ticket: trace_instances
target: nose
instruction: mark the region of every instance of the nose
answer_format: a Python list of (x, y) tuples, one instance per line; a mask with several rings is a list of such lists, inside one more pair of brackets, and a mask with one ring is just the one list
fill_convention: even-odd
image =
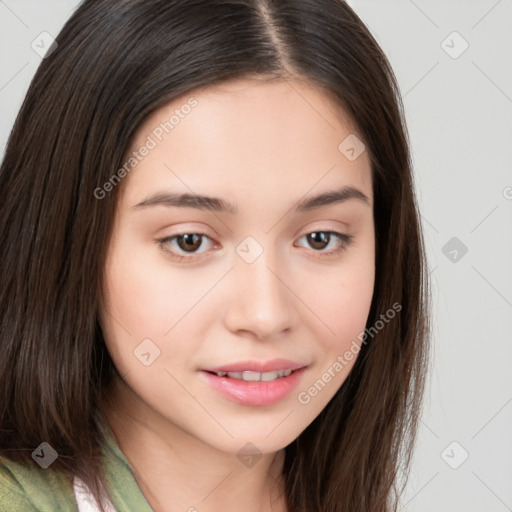
[(298, 318), (294, 308), (296, 298), (289, 284), (281, 265), (276, 265), (275, 260), (268, 257), (269, 251), (265, 251), (251, 264), (237, 257), (231, 275), (231, 286), (225, 320), (227, 329), (234, 333), (249, 332), (261, 339), (266, 339), (279, 336), (293, 328)]

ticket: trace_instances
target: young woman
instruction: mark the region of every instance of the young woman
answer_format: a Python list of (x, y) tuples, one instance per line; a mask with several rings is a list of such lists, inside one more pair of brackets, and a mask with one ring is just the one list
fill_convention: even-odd
[(411, 459), (428, 362), (429, 299), (426, 263), (402, 106), (395, 77), (381, 49), (354, 11), (341, 0), (85, 0), (66, 24), (35, 75), (8, 142), (0, 173), (0, 348), (0, 510), (232, 511), (385, 512), (396, 510)]

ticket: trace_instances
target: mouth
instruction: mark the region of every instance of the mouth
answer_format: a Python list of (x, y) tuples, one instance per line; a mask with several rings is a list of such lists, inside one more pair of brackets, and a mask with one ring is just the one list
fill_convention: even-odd
[(274, 404), (289, 396), (299, 384), (308, 366), (301, 366), (300, 368), (279, 370), (264, 372), (250, 371), (250, 370), (234, 372), (203, 370), (199, 372), (201, 378), (223, 397), (242, 405), (251, 406), (261, 406)]
[[(275, 359), (265, 361), (259, 360), (245, 360), (232, 363), (228, 363), (221, 366), (209, 367), (202, 368), (202, 370), (214, 373), (234, 374), (250, 372), (253, 374), (269, 374), (273, 372), (281, 372), (291, 370), (297, 370), (307, 365), (304, 363), (298, 362), (283, 358), (273, 358)], [(232, 378), (237, 378), (241, 379), (242, 377), (236, 375)]]
[(226, 372), (224, 371), (216, 372), (205, 370), (206, 372), (219, 377), (225, 377), (231, 379), (248, 382), (269, 382), (286, 377), (287, 377), (297, 370), (285, 369), (287, 370), (281, 370), (265, 372), (250, 371), (248, 370), (241, 372)]

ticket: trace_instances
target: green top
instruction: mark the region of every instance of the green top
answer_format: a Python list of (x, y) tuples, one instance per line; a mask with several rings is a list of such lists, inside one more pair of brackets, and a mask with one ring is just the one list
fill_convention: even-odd
[[(44, 469), (35, 462), (31, 464), (22, 464), (14, 462), (4, 457), (0, 457), (0, 512), (79, 512), (78, 504), (73, 491), (73, 482), (68, 476), (61, 472), (53, 471), (51, 467)], [(102, 450), (102, 463), (107, 479), (110, 498), (117, 512), (154, 512), (141, 491), (135, 479), (132, 468), (121, 450), (111, 429), (106, 424), (105, 429), (106, 443)]]

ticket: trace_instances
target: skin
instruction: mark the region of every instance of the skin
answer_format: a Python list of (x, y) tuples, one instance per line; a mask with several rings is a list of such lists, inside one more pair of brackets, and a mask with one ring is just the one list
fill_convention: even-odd
[[(343, 383), (356, 360), (356, 356), (307, 404), (299, 403), (298, 394), (309, 389), (348, 350), (366, 326), (374, 288), (375, 252), (371, 167), (367, 150), (351, 162), (337, 147), (353, 130), (349, 117), (320, 90), (299, 81), (237, 80), (187, 93), (155, 111), (137, 131), (130, 152), (142, 146), (154, 129), (193, 96), (199, 104), (124, 178), (103, 279), (102, 325), (110, 354), (123, 379), (114, 383), (102, 408), (146, 498), (156, 512), (175, 510), (209, 512), (253, 511), (286, 511), (282, 473), (284, 449), (317, 417)], [(200, 378), (199, 369), (249, 359), (265, 361), (279, 356), (309, 365), (296, 389), (277, 404), (249, 407), (229, 400)], [(227, 199), (239, 208), (237, 215), (161, 205), (136, 209), (132, 207), (159, 191), (198, 193)], [(300, 199), (345, 186), (356, 187), (369, 197), (369, 205), (355, 198), (296, 215), (291, 209)], [(333, 255), (341, 240), (333, 235), (322, 244), (306, 235), (328, 229), (354, 236), (352, 245)], [(262, 247), (263, 253), (249, 265), (235, 250), (248, 235)], [(147, 337), (160, 349), (160, 356), (146, 367), (133, 352)], [(250, 468), (240, 461), (236, 453), (250, 441), (263, 456)], [(183, 233), (206, 233), (191, 250), (179, 237), (160, 246), (157, 240)], [(188, 262), (171, 259), (166, 249), (191, 258)]]

